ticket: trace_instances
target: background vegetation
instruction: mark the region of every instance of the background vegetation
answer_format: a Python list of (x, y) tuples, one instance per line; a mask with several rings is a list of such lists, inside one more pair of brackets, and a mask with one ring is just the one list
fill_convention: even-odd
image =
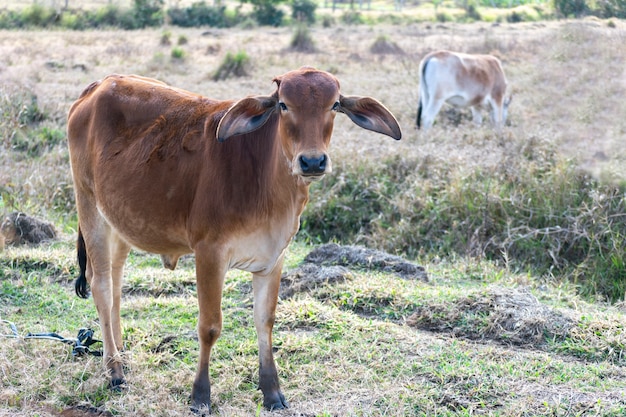
[[(452, 21), (502, 21), (517, 22), (559, 18), (593, 16), (601, 18), (626, 18), (626, 1), (622, 0), (542, 0), (538, 1), (520, 0), (457, 0), (417, 2), (368, 0), (369, 2), (340, 0), (324, 1), (323, 5), (313, 0), (265, 0), (215, 1), (210, 4), (205, 0), (189, 2), (178, 1), (166, 5), (164, 0), (122, 0), (114, 2), (109, 1), (99, 6), (84, 8), (82, 3), (67, 1), (63, 3), (52, 0), (48, 2), (35, 2), (25, 7), (0, 9), (0, 29), (8, 29), (42, 27), (58, 27), (76, 30), (110, 27), (115, 27), (128, 30), (149, 27), (158, 27), (165, 23), (182, 27), (194, 27), (207, 26), (220, 28), (247, 25), (284, 26), (298, 21), (313, 25), (319, 16), (326, 22), (333, 21), (335, 10), (341, 10), (340, 20), (346, 24), (378, 23), (390, 20), (407, 23), (425, 21), (435, 19), (441, 22)], [(372, 9), (383, 14), (371, 14)]]
[[(201, 23), (213, 29), (174, 26), (167, 6), (148, 15), (166, 24), (127, 32), (112, 29), (60, 31), (52, 26), (0, 31), (0, 160), (0, 214), (20, 210), (55, 222), (62, 239), (39, 248), (7, 248), (0, 256), (0, 318), (15, 323), (20, 337), (0, 339), (0, 415), (57, 415), (61, 410), (92, 406), (116, 415), (185, 415), (198, 351), (194, 335), (196, 311), (193, 259), (185, 259), (175, 273), (162, 270), (157, 257), (135, 252), (130, 261), (122, 309), (132, 390), (120, 395), (107, 391), (98, 358), (73, 358), (66, 345), (22, 339), (26, 332), (55, 331), (72, 337), (80, 327), (98, 328), (92, 301), (80, 302), (72, 293), (76, 220), (65, 135), (66, 111), (87, 84), (112, 72), (138, 73), (219, 99), (272, 92), (271, 78), (301, 65), (312, 65), (337, 74), (345, 94), (370, 95), (382, 101), (399, 119), (405, 137), (399, 143), (365, 131), (338, 115), (332, 149), (334, 173), (315, 185), (286, 269), (295, 269), (312, 247), (329, 241), (364, 245), (416, 260), (426, 267), (430, 282), (401, 279), (386, 272), (357, 268), (336, 281), (319, 283), (280, 301), (276, 340), (283, 388), (294, 407), (277, 415), (503, 415), (620, 415), (626, 412), (624, 362), (624, 199), (626, 115), (622, 100), (626, 92), (623, 67), (626, 26), (619, 18), (509, 23), (512, 10), (476, 5), (477, 14), (491, 22), (460, 23), (465, 9), (430, 3), (427, 19), (419, 7), (402, 13), (338, 4), (335, 13), (318, 5), (313, 23), (286, 11), (283, 18), (299, 20), (295, 27), (261, 27), (247, 19), (254, 4), (233, 12), (226, 3), (221, 16), (240, 19), (235, 26)], [(495, 54), (501, 58), (514, 96), (508, 125), (499, 136), (489, 126), (473, 127), (466, 112), (445, 109), (428, 136), (414, 129), (418, 90), (417, 66), (422, 56), (436, 48)], [(212, 371), (216, 412), (225, 415), (253, 415), (260, 403), (249, 277), (232, 271), (225, 288), (225, 328), (214, 355)], [(182, 2), (179, 11), (196, 6), (199, 20), (205, 6)], [(557, 9), (540, 4), (543, 15), (557, 15)], [(137, 2), (117, 9), (138, 14)], [(25, 9), (8, 8), (4, 13), (22, 14)], [(0, 334), (13, 334), (7, 322)]]

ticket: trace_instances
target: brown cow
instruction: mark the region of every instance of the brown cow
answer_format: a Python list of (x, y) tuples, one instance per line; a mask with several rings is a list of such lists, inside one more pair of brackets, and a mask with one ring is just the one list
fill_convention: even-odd
[(478, 125), (482, 124), (482, 117), (479, 110), (481, 106), (489, 105), (491, 109), (491, 118), (495, 128), (500, 129), (506, 121), (508, 109), (512, 97), (505, 98), (507, 83), (499, 58), (489, 55), (473, 55), (442, 50), (429, 53), (424, 57), (420, 64), (420, 90), (416, 124), (418, 129), (423, 125), (425, 131), (431, 127), (437, 114), (445, 102), (458, 107), (471, 107), (474, 123)]
[(166, 266), (174, 268), (180, 255), (195, 253), (199, 315), (198, 330), (200, 345), (200, 357), (191, 396), (193, 410), (210, 409), (209, 354), (222, 329), (221, 295), (225, 274), (230, 267), (252, 272), (254, 300), (254, 321), (258, 337), (260, 369), (259, 383), (267, 409), (285, 409), (287, 403), (280, 389), (272, 348), (272, 331), (285, 249), (299, 227), (299, 218), (308, 200), (309, 185), (331, 171), (331, 162), (327, 153), (336, 112), (344, 113), (360, 127), (401, 139), (400, 127), (391, 113), (374, 98), (341, 95), (337, 78), (331, 74), (306, 67), (275, 78), (277, 90), (269, 96), (250, 96), (237, 101), (216, 101), (144, 77), (112, 75), (91, 84), (69, 110), (68, 137), (79, 221), (78, 252), (81, 275), (76, 282), (76, 293), (86, 298), (89, 280), (99, 317), (104, 347), (104, 363), (109, 372), (113, 389), (125, 383), (119, 352), (123, 346), (120, 319), (121, 284), (123, 267), (131, 246), (162, 255)]

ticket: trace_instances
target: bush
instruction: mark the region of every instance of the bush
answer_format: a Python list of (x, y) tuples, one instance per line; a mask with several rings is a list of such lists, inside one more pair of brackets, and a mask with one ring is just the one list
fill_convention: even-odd
[(183, 27), (209, 26), (214, 27), (230, 27), (232, 24), (226, 14), (226, 7), (221, 5), (213, 7), (208, 5), (204, 1), (193, 3), (190, 7), (184, 8), (175, 7), (168, 10), (168, 14), (171, 24)]
[(215, 81), (223, 80), (233, 76), (237, 77), (248, 76), (248, 66), (250, 65), (250, 61), (249, 57), (245, 51), (241, 51), (236, 54), (227, 53), (227, 54), (219, 68), (218, 68), (211, 78)]
[(609, 18), (613, 17), (622, 19), (626, 19), (626, 0), (601, 0), (597, 2), (599, 13), (602, 18)]
[(21, 27), (46, 27), (55, 23), (60, 17), (53, 8), (46, 8), (43, 6), (38, 4), (34, 4), (22, 10), (20, 18)]
[(626, 187), (602, 185), (577, 169), (572, 161), (558, 160), (549, 152), (539, 157), (531, 153), (513, 156), (499, 167), (488, 170), (479, 169), (469, 175), (454, 172), (447, 167), (434, 168), (425, 160), (397, 157), (382, 161), (337, 168), (333, 176), (313, 185), (310, 202), (302, 216), (301, 237), (316, 243), (329, 241), (360, 242), (386, 251), (405, 254), (411, 257), (430, 255), (445, 257), (455, 254), (483, 257), (504, 264), (513, 269), (540, 275), (562, 275), (570, 278), (584, 295), (599, 296), (615, 301), (623, 299), (626, 288), (626, 222), (622, 221), (626, 208)]
[(290, 43), (290, 49), (294, 51), (300, 52), (311, 53), (316, 51), (317, 49), (307, 27), (302, 25), (296, 27), (294, 35)]
[(92, 15), (92, 26), (97, 27), (115, 27), (120, 25), (120, 22), (124, 13), (120, 10), (118, 6), (110, 4), (106, 6), (95, 11)]
[(560, 16), (565, 17), (580, 17), (588, 13), (589, 9), (587, 5), (585, 0), (554, 0), (554, 6), (556, 11)]
[(131, 15), (132, 19), (124, 19), (124, 24), (128, 26), (123, 28), (128, 29), (143, 28), (148, 27), (159, 26), (163, 24), (163, 0), (134, 0), (133, 10)]
[(292, 0), (292, 19), (299, 22), (309, 24), (314, 24), (316, 19), (315, 12), (317, 7), (317, 3), (312, 0)]
[(360, 13), (356, 11), (345, 11), (341, 16), (341, 21), (346, 24), (351, 25), (363, 24), (365, 21), (361, 13)]
[(73, 30), (83, 30), (90, 26), (89, 21), (86, 14), (82, 13), (70, 12), (66, 11), (61, 13), (60, 21), (59, 23), (62, 28)]
[(281, 26), (284, 16), (284, 12), (273, 5), (268, 3), (255, 5), (252, 15), (257, 22), (261, 25), (272, 26), (276, 27)]
[(185, 56), (185, 53), (183, 49), (178, 46), (177, 46), (173, 48), (171, 52), (171, 57), (175, 60), (183, 60)]

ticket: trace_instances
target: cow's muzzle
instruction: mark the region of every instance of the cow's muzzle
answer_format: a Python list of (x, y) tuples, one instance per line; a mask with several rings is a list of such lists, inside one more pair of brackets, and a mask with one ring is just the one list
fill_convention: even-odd
[(327, 173), (331, 172), (331, 167), (330, 158), (325, 153), (319, 154), (321, 155), (302, 154), (297, 158), (294, 173), (301, 176), (304, 179), (308, 181), (313, 181), (321, 179)]
[(315, 176), (323, 174), (326, 172), (326, 169), (328, 158), (324, 153), (320, 157), (309, 157), (304, 155), (300, 155), (299, 162), (302, 174), (302, 175), (306, 176), (311, 175)]

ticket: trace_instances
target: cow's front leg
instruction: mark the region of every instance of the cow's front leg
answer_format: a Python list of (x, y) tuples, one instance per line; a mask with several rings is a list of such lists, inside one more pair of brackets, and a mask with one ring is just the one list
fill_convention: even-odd
[(260, 368), (259, 373), (259, 386), (263, 394), (264, 399), (263, 404), (269, 410), (288, 408), (288, 404), (280, 389), (275, 361), (273, 357), (272, 340), (272, 332), (275, 319), (275, 313), (278, 296), (283, 261), (282, 257), (272, 272), (266, 275), (253, 274), (254, 308), (254, 320), (258, 338)]
[(210, 411), (211, 402), (210, 400), (211, 392), (209, 376), (209, 366), (211, 350), (220, 335), (222, 327), (222, 316), (221, 307), (222, 289), (226, 268), (226, 263), (221, 261), (220, 257), (216, 255), (214, 251), (196, 249), (196, 259), (197, 293), (199, 308), (198, 333), (200, 345), (200, 354), (198, 366), (191, 394), (192, 408), (194, 412), (203, 414)]
[(483, 119), (481, 111), (478, 107), (474, 106), (473, 106), (471, 107), (470, 107), (472, 114), (472, 118), (473, 122), (476, 126), (480, 126), (482, 125), (482, 121)]

